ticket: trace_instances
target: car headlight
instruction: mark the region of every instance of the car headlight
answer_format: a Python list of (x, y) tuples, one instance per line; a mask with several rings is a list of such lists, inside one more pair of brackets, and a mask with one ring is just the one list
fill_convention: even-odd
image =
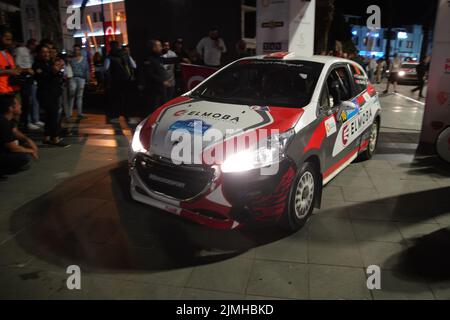
[(141, 131), (146, 121), (145, 120), (139, 124), (136, 128), (135, 132), (132, 139), (131, 148), (134, 153), (146, 153), (147, 151), (142, 144), (140, 137), (141, 133)]
[(406, 73), (404, 72), (406, 71), (400, 71), (399, 74), (400, 77), (404, 77)]
[(222, 172), (227, 173), (235, 173), (246, 172), (254, 169), (258, 169), (270, 166), (279, 162), (285, 157), (285, 149), (290, 139), (295, 133), (293, 129), (285, 133), (281, 134), (273, 135), (269, 138), (262, 141), (258, 144), (258, 148), (254, 150), (247, 150), (236, 153), (228, 157), (224, 162), (221, 167)]

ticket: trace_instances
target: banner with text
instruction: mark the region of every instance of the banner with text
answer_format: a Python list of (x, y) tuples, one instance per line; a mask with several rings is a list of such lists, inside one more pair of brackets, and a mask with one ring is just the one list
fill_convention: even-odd
[(75, 4), (73, 0), (59, 0), (59, 8), (61, 27), (62, 31), (63, 45), (63, 50), (69, 51), (72, 50), (74, 43), (75, 45), (74, 36), (74, 30), (69, 30), (67, 23), (68, 16), (67, 12), (67, 8), (74, 5)]
[(450, 163), (450, 135), (444, 138), (445, 132), (450, 133), (450, 130), (444, 130), (450, 127), (450, 40), (448, 32), (450, 29), (450, 2), (446, 0), (440, 0), (438, 8), (434, 35), (433, 50), (428, 84), (427, 95), (422, 131), (421, 142), (427, 144), (436, 144), (439, 140), (438, 151), (442, 157), (447, 159)]
[(315, 0), (258, 0), (257, 5), (257, 54), (264, 54), (282, 51), (289, 51), (304, 56), (309, 56), (313, 55), (314, 49), (314, 33), (315, 11)]
[(30, 39), (35, 39), (39, 41), (41, 38), (41, 30), (38, 0), (21, 0), (21, 17), (22, 22), (23, 38), (24, 42)]
[(181, 70), (184, 87), (185, 91), (190, 91), (207, 78), (217, 71), (218, 69), (214, 68), (196, 65), (185, 64), (181, 64)]

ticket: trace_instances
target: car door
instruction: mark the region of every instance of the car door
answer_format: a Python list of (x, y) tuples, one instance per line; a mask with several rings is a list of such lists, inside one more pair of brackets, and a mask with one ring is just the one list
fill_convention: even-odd
[(374, 105), (376, 98), (373, 98), (376, 94), (375, 90), (370, 83), (366, 74), (358, 64), (349, 62), (348, 67), (351, 76), (353, 89), (353, 96), (351, 101), (356, 107), (357, 112), (347, 119), (348, 125), (350, 130), (346, 133), (349, 135), (349, 141), (354, 139), (360, 146), (365, 132), (369, 130), (374, 120), (376, 112), (376, 108)]
[(347, 64), (343, 63), (331, 67), (321, 93), (318, 113), (325, 123), (326, 136), (322, 151), (323, 159), (323, 172), (324, 182), (326, 183), (356, 158), (358, 151), (358, 141), (350, 134), (352, 129), (348, 120), (353, 118), (359, 111), (356, 106), (352, 101), (354, 90)]

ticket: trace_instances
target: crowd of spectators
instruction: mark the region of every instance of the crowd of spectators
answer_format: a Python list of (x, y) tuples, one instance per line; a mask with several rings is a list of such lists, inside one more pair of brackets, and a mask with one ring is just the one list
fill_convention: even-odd
[[(228, 50), (217, 29), (211, 28), (206, 36), (188, 50), (182, 38), (172, 41), (148, 40), (145, 57), (142, 61), (136, 62), (128, 46), (122, 46), (116, 41), (110, 41), (107, 52), (104, 56), (97, 50), (75, 45), (69, 55), (60, 53), (52, 41), (44, 38), (40, 43), (34, 39), (28, 40), (25, 44), (14, 47), (13, 34), (6, 28), (0, 28), (0, 170), (13, 171), (25, 169), (32, 158), (38, 159), (38, 150), (35, 143), (25, 134), (34, 131), (43, 131), (42, 144), (51, 147), (65, 148), (69, 146), (61, 137), (63, 122), (70, 123), (86, 119), (83, 102), (86, 87), (94, 87), (104, 95), (107, 119), (112, 124), (119, 124), (121, 115), (131, 125), (135, 125), (144, 117), (169, 100), (185, 91), (182, 73), (182, 64), (191, 64), (202, 65), (217, 69), (223, 65), (223, 56)], [(395, 54), (392, 61), (370, 57), (365, 57), (352, 53), (329, 51), (320, 54), (342, 57), (353, 60), (365, 68), (372, 83), (381, 83), (384, 78), (388, 78), (385, 94), (392, 83), (396, 92), (397, 75), (401, 66), (401, 59)], [(251, 55), (244, 40), (240, 40), (235, 44), (233, 59), (239, 59)], [(425, 78), (427, 62), (422, 60), (418, 68), (419, 77)], [(420, 91), (421, 97), (424, 81), (414, 91)]]

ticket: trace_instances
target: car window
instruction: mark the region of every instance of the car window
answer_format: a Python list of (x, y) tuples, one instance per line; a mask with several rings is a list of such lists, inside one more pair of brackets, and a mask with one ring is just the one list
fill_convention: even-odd
[(298, 108), (304, 107), (310, 103), (312, 96), (315, 91), (318, 79), (323, 68), (323, 64), (309, 61), (271, 60), (266, 60), (257, 59), (253, 60), (242, 60), (225, 69), (209, 80), (200, 85), (192, 94), (192, 96), (202, 98), (206, 100), (233, 104), (289, 107)]
[(350, 81), (347, 69), (343, 66), (337, 68), (333, 71), (337, 77), (336, 78), (339, 82), (340, 83), (341, 95), (341, 100), (350, 100), (352, 96), (351, 87)]
[(323, 89), (322, 93), (320, 97), (320, 104), (319, 109), (321, 113), (325, 113), (331, 109), (332, 105), (331, 103), (327, 85), (325, 85)]
[(350, 64), (350, 67), (352, 74), (353, 79), (354, 87), (353, 97), (357, 96), (367, 89), (368, 79), (365, 74), (361, 69), (360, 67), (354, 64)]
[[(331, 103), (331, 107), (336, 107), (340, 100), (341, 101), (350, 100), (352, 95), (350, 82), (348, 74), (346, 67), (342, 66), (343, 67), (338, 67), (332, 70), (329, 75), (327, 79), (327, 85)], [(335, 88), (335, 84), (337, 87)]]

